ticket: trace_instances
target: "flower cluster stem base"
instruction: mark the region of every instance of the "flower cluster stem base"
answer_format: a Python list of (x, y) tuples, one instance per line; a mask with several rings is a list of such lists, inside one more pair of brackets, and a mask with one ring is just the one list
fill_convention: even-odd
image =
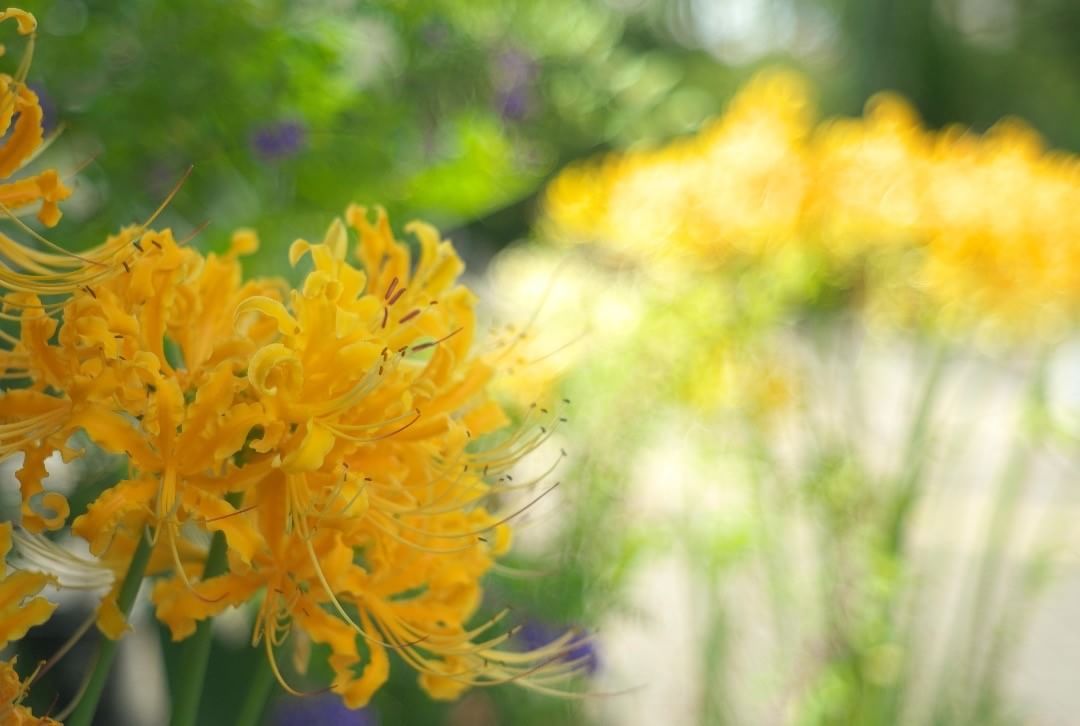
[[(195, 634), (184, 643), (179, 665), (180, 673), (173, 699), (174, 707), (171, 722), (172, 726), (196, 726), (203, 686), (212, 645), (211, 619), (207, 618), (198, 623)], [(221, 531), (214, 533), (204, 569), (203, 579), (221, 575), (227, 568), (227, 542)], [(231, 495), (226, 498), (235, 506), (238, 498)]]
[[(70, 726), (90, 726), (109, 674), (119, 641), (103, 638), (96, 663), (85, 690), (76, 708), (66, 722)], [(140, 538), (117, 599), (118, 607), (125, 616), (129, 614), (133, 605), (146, 569), (152, 549), (148, 538), (145, 534)]]
[(274, 677), (268, 659), (258, 656), (255, 660), (254, 670), (251, 675), (246, 696), (238, 716), (234, 722), (234, 726), (257, 726), (266, 707), (266, 703), (274, 686)]

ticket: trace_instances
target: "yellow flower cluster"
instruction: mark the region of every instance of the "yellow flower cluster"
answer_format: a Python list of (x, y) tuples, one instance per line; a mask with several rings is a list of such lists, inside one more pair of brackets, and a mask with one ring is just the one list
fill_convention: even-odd
[[(549, 438), (559, 422), (556, 414), (536, 407), (516, 431), (502, 434), (510, 420), (487, 391), (504, 351), (477, 353), (473, 294), (457, 282), (464, 267), (452, 246), (431, 227), (414, 223), (420, 258), (393, 236), (386, 216), (353, 205), (318, 244), (298, 239), (289, 250), (290, 264), (311, 267), (297, 290), (277, 280), (242, 281), (239, 259), (259, 246), (253, 231), (237, 231), (226, 254), (205, 256), (165, 231), (132, 225), (83, 255), (39, 249), (0, 237), (0, 284), (5, 318), (17, 324), (0, 351), (0, 376), (20, 386), (0, 392), (0, 460), (20, 453), (21, 524), (15, 546), (29, 563), (72, 564), (39, 533), (65, 527), (70, 514), (67, 498), (47, 486), (45, 460), (55, 453), (76, 458), (70, 442), (76, 433), (128, 461), (128, 477), (103, 492), (69, 528), (88, 543), (94, 562), (82, 562), (84, 584), (112, 586), (98, 610), (98, 627), (114, 639), (128, 628), (116, 596), (142, 537), (153, 542), (148, 573), (157, 576), (152, 593), (157, 615), (178, 641), (193, 633), (198, 622), (244, 602), (257, 605), (252, 644), (262, 643), (280, 681), (275, 651), (289, 639), (301, 670), (310, 641), (329, 646), (334, 689), (351, 708), (364, 706), (389, 675), (388, 649), (419, 671), (422, 685), (434, 698), (455, 698), (468, 686), (512, 682), (543, 692), (560, 691), (581, 665), (566, 657), (580, 636), (572, 632), (537, 652), (513, 652), (502, 647), (514, 634), (499, 627), (506, 613), (470, 627), (482, 596), (481, 580), (510, 545), (513, 510), (494, 510), (495, 498), (540, 482), (511, 482), (510, 467)], [(45, 584), (65, 585), (64, 579), (20, 570), (0, 583), (5, 642), (48, 618), (53, 606), (36, 596)], [(42, 141), (35, 97), (19, 81), (6, 79), (4, 103), (27, 103), (8, 138), (0, 159), (27, 159)], [(44, 224), (55, 223), (65, 190), (51, 172), (0, 188), (9, 209), (40, 200)], [(212, 534), (224, 535), (228, 561), (224, 573), (203, 577)], [(12, 529), (5, 525), (0, 552), (6, 555)], [(21, 184), (22, 198), (4, 191)]]
[(982, 136), (961, 128), (927, 131), (906, 101), (888, 93), (871, 98), (863, 118), (818, 121), (804, 79), (786, 72), (768, 72), (753, 79), (733, 100), (725, 114), (695, 136), (658, 149), (630, 151), (568, 168), (548, 187), (546, 209), (557, 237), (596, 243), (630, 260), (713, 267), (775, 259), (793, 251), (825, 259), (835, 279), (845, 279), (873, 302), (928, 311), (945, 324), (988, 319), (1008, 325), (1053, 327), (1076, 314), (1080, 298), (1080, 159), (1044, 149), (1038, 135), (1018, 121), (1003, 121)]

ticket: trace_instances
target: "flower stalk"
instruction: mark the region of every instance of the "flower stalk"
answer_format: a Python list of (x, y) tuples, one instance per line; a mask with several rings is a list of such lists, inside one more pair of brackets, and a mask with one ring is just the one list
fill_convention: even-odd
[[(97, 660), (86, 687), (75, 709), (67, 721), (68, 726), (90, 726), (99, 701), (104, 689), (116, 652), (118, 641), (105, 637), (101, 643)], [(117, 605), (125, 617), (130, 613), (145, 573), (152, 549), (149, 539), (144, 533), (140, 538), (118, 596)]]
[(254, 670), (251, 675), (246, 696), (236, 720), (232, 723), (236, 726), (258, 726), (261, 717), (266, 707), (266, 703), (273, 689), (274, 683), (274, 676), (268, 660), (260, 657), (255, 659)]
[[(179, 679), (176, 692), (173, 696), (174, 709), (171, 723), (175, 726), (194, 726), (197, 721), (203, 686), (212, 645), (211, 618), (198, 623), (195, 634), (184, 643), (182, 653)], [(204, 580), (224, 573), (227, 569), (227, 545), (224, 534), (219, 531), (213, 535), (203, 574)], [(234, 494), (226, 497), (230, 504), (237, 506), (240, 497)]]

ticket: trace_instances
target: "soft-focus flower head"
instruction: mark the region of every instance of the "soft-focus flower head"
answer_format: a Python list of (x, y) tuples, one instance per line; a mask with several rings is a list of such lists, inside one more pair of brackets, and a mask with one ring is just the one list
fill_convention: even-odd
[(372, 708), (353, 710), (347, 709), (335, 695), (325, 694), (303, 699), (290, 698), (281, 700), (273, 709), (271, 722), (273, 726), (307, 726), (312, 723), (327, 726), (377, 726), (378, 720), (376, 713)]
[(253, 151), (262, 161), (271, 162), (286, 159), (298, 154), (306, 144), (307, 128), (302, 122), (295, 120), (286, 120), (269, 123), (258, 128), (251, 133), (250, 143)]
[(796, 75), (774, 71), (757, 76), (734, 98), (726, 114), (697, 135), (654, 150), (626, 152), (568, 168), (548, 187), (546, 208), (551, 231), (556, 238), (598, 245), (644, 267), (735, 270), (747, 264), (771, 266), (792, 248), (825, 261), (824, 275), (846, 287), (850, 302), (861, 304), (874, 320), (926, 321), (945, 329), (985, 324), (1016, 335), (1053, 334), (1080, 312), (1080, 211), (1080, 163), (1075, 156), (1045, 150), (1037, 134), (1018, 120), (1004, 120), (982, 136), (961, 128), (928, 131), (904, 99), (886, 92), (869, 100), (864, 117), (817, 122), (805, 82)]
[(678, 140), (665, 147), (612, 154), (598, 161), (588, 161), (565, 170), (548, 187), (546, 208), (555, 233), (562, 240), (599, 243), (631, 261), (675, 260), (691, 264), (719, 264), (730, 254), (767, 248), (789, 238), (797, 228), (806, 183), (805, 144), (811, 130), (811, 107), (806, 86), (798, 77), (783, 73), (766, 73), (755, 79), (733, 100), (727, 114), (704, 128), (697, 136)]

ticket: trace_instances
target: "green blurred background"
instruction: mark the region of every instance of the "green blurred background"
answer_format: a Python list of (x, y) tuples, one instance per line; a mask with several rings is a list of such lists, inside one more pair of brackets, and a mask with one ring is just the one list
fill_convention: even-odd
[[(778, 64), (800, 69), (814, 81), (825, 114), (858, 114), (871, 93), (890, 88), (907, 95), (931, 128), (957, 122), (983, 130), (1005, 115), (1023, 116), (1059, 149), (1080, 150), (1080, 5), (1073, 0), (423, 0), (392, 2), (157, 1), (107, 2), (27, 2), (41, 24), (29, 81), (43, 98), (50, 128), (61, 131), (47, 158), (65, 171), (81, 170), (55, 239), (73, 247), (90, 246), (120, 225), (149, 216), (186, 172), (194, 169), (162, 218), (182, 236), (209, 222), (197, 239), (204, 248), (222, 248), (235, 227), (256, 227), (264, 247), (245, 263), (251, 273), (287, 273), (284, 250), (296, 236), (319, 237), (331, 216), (353, 201), (387, 206), (398, 229), (411, 217), (435, 222), (456, 242), (476, 274), (499, 249), (531, 235), (542, 186), (567, 163), (609, 150), (655, 144), (699, 129), (757, 69)], [(493, 582), (489, 607), (514, 602), (541, 640), (572, 626), (592, 627), (620, 603), (619, 593), (635, 560), (668, 546), (674, 534), (604, 520), (624, 471), (599, 455), (576, 469), (578, 494), (566, 509), (555, 561), (520, 556), (521, 566), (559, 571), (555, 576)], [(592, 702), (544, 699), (506, 688), (471, 694), (459, 704), (433, 704), (416, 688), (413, 674), (396, 662), (392, 682), (362, 715), (346, 715), (318, 697), (300, 705), (277, 700), (268, 713), (272, 723), (540, 725), (603, 722)], [(223, 625), (200, 723), (227, 724), (256, 652)], [(568, 386), (576, 399), (591, 398), (594, 410), (611, 415), (624, 394), (642, 383), (610, 360)], [(735, 526), (683, 531), (687, 546), (718, 568), (745, 549), (748, 533)], [(101, 724), (153, 724), (159, 715), (130, 708), (130, 689), (140, 689), (137, 665), (119, 673)], [(69, 667), (54, 670), (55, 690), (71, 693), (80, 660), (76, 652)], [(694, 645), (718, 653), (726, 636), (722, 628), (703, 628)], [(824, 461), (813, 477), (835, 486), (847, 470)], [(715, 693), (702, 711), (702, 724), (725, 721)], [(27, 646), (46, 656), (56, 642), (40, 633)], [(799, 722), (829, 723), (809, 708)], [(115, 463), (98, 462), (100, 477), (106, 482)], [(594, 418), (583, 430), (602, 433), (605, 424)], [(664, 309), (656, 307), (654, 325), (664, 327)], [(328, 675), (312, 672), (311, 684), (325, 683)]]
[(959, 122), (983, 129), (1005, 115), (1027, 118), (1057, 148), (1080, 149), (1079, 6), (1068, 0), (545, 0), (432, 0), (372, 2), (90, 2), (29, 3), (42, 25), (31, 80), (46, 100), (52, 124), (65, 127), (53, 155), (72, 168), (88, 161), (64, 231), (77, 244), (89, 244), (128, 220), (145, 216), (157, 206), (190, 164), (195, 169), (166, 218), (189, 229), (207, 220), (206, 243), (219, 246), (235, 226), (256, 225), (270, 247), (256, 264), (263, 268), (296, 234), (317, 235), (329, 213), (352, 201), (384, 204), (396, 219), (422, 217), (455, 232), (468, 253), (481, 257), (529, 232), (535, 194), (545, 180), (568, 162), (603, 150), (656, 142), (693, 131), (714, 114), (757, 67), (779, 64), (801, 67), (816, 82), (825, 114), (857, 114), (870, 94), (889, 87), (908, 96), (931, 126)]

